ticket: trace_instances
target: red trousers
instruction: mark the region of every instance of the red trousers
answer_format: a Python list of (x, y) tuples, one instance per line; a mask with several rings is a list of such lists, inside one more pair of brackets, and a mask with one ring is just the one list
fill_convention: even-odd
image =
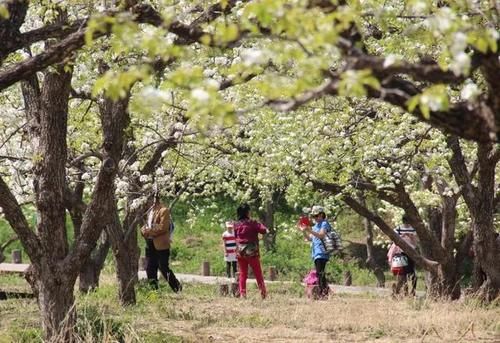
[(262, 298), (266, 298), (266, 289), (263, 277), (262, 269), (261, 268), (259, 256), (249, 257), (244, 257), (238, 256), (238, 262), (240, 274), (239, 275), (239, 286), (240, 296), (246, 297), (246, 283), (248, 275), (248, 266), (251, 266), (256, 278), (257, 284), (260, 290)]

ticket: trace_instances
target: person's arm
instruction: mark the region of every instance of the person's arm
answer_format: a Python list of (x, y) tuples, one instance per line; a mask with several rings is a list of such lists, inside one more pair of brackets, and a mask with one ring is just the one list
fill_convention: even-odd
[(149, 230), (145, 224), (144, 226), (142, 226), (140, 230), (143, 237), (145, 238), (149, 238)]
[(316, 232), (311, 229), (309, 229), (309, 232), (311, 236), (311, 238), (314, 237), (316, 237), (323, 240), (326, 235), (326, 230), (323, 228), (321, 228), (319, 232)]
[(150, 229), (148, 231), (150, 237), (156, 237), (165, 233), (169, 234), (170, 214), (167, 208), (162, 208), (159, 213), (160, 219), (160, 223), (152, 225), (154, 226)]
[(303, 234), (305, 240), (307, 241), (311, 241), (313, 236), (312, 235), (308, 230), (304, 228), (305, 229), (301, 230)]
[(310, 227), (309, 227), (304, 230), (307, 231), (310, 235), (311, 239), (314, 237), (316, 237), (320, 239), (324, 239), (326, 235), (326, 232), (327, 222), (323, 222), (321, 225), (321, 229), (317, 232), (316, 232)]
[(268, 233), (269, 231), (267, 227), (261, 223), (258, 223), (258, 229), (257, 229), (259, 233), (264, 234)]
[(226, 255), (227, 257), (225, 246), (225, 238), (223, 233), (222, 236), (222, 240), (221, 247), (225, 257)]
[(389, 265), (391, 264), (393, 256), (394, 256), (395, 249), (396, 247), (395, 243), (392, 243), (388, 251), (387, 256)]

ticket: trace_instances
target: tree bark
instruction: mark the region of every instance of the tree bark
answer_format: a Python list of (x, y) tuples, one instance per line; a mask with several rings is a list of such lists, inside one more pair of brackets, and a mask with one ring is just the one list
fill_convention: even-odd
[[(266, 251), (275, 251), (276, 247), (276, 237), (277, 233), (274, 224), (274, 219), (275, 205), (274, 201), (266, 201), (264, 204), (264, 210), (261, 215), (261, 219), (264, 225), (268, 228), (269, 232), (263, 236), (264, 246)], [(275, 196), (272, 197), (275, 198)]]
[(477, 150), (478, 172), (478, 183), (475, 187), (471, 181), (471, 177), (468, 172), (458, 138), (455, 136), (448, 136), (447, 143), (453, 153), (449, 163), (451, 169), (458, 183), (462, 189), (462, 194), (472, 219), (473, 243), (473, 248), (476, 261), (480, 269), (476, 272), (480, 275), (480, 270), (486, 274), (485, 280), (481, 288), (483, 297), (488, 301), (497, 297), (500, 292), (500, 265), (498, 262), (500, 259), (500, 241), (495, 230), (493, 223), (495, 196), (495, 168), (499, 158), (499, 153), (496, 147), (490, 143), (478, 143)]
[(74, 303), (74, 296), (73, 292), (75, 279), (66, 277), (64, 271), (60, 270), (51, 270), (44, 268), (43, 272), (36, 276), (36, 284), (38, 292), (38, 302), (40, 309), (42, 327), (46, 341), (57, 341), (72, 342), (75, 340), (74, 333), (74, 328), (76, 321), (76, 309)]
[(137, 235), (136, 230), (127, 236), (120, 222), (117, 209), (115, 207), (114, 218), (114, 222), (106, 228), (106, 230), (110, 238), (113, 254), (115, 258), (117, 278), (119, 286), (119, 299), (122, 305), (132, 305), (136, 303), (135, 285), (137, 284), (138, 262), (140, 253), (138, 248)]
[[(385, 288), (385, 276), (383, 270), (377, 263), (374, 257), (373, 234), (373, 224), (370, 220), (363, 216), (363, 225), (365, 229), (366, 237), (365, 242), (366, 240), (366, 245), (367, 257), (366, 262), (369, 267), (373, 272), (377, 280), (377, 287)], [(360, 195), (360, 203), (366, 207), (366, 202), (363, 196), (364, 195)]]
[(79, 290), (83, 293), (87, 293), (96, 289), (99, 287), (99, 281), (101, 272), (104, 266), (105, 261), (110, 247), (110, 243), (108, 235), (103, 231), (100, 241), (87, 260), (83, 265), (80, 270), (79, 277)]

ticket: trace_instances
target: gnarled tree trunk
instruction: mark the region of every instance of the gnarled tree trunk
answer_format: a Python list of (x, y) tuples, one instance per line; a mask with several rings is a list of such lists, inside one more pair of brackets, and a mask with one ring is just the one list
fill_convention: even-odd
[(101, 272), (104, 266), (105, 261), (110, 247), (110, 242), (107, 234), (103, 231), (100, 241), (89, 257), (83, 265), (80, 270), (79, 277), (79, 290), (83, 293), (87, 293), (96, 289), (99, 285), (99, 281)]

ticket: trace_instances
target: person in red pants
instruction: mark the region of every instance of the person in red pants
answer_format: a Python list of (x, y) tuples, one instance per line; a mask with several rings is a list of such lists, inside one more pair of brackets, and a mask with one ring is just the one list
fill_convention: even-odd
[(256, 278), (257, 284), (260, 290), (263, 299), (267, 296), (259, 255), (259, 241), (258, 234), (264, 234), (268, 232), (268, 229), (262, 224), (254, 220), (250, 219), (250, 208), (246, 203), (237, 208), (238, 221), (234, 224), (234, 228), (237, 245), (237, 253), (238, 267), (240, 271), (239, 280), (239, 286), (240, 296), (246, 297), (246, 283), (248, 275), (248, 266), (251, 266)]

